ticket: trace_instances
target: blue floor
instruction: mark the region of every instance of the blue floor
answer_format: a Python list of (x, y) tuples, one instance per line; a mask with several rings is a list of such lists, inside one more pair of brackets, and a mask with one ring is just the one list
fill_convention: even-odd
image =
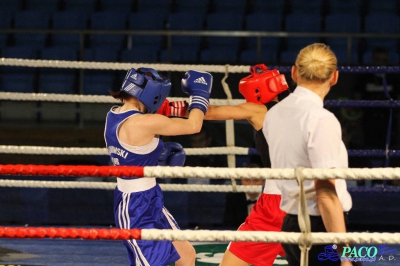
[[(121, 241), (105, 240), (83, 240), (61, 239), (3, 239), (0, 239), (0, 265), (3, 266), (42, 266), (46, 265), (65, 266), (117, 266), (128, 265), (125, 249)], [(226, 243), (212, 243), (196, 242), (192, 244), (195, 246), (197, 255), (196, 266), (218, 265), (222, 257), (227, 245)], [(388, 250), (392, 252), (392, 257), (387, 254), (380, 256), (376, 256), (376, 261), (372, 262), (364, 262), (363, 265), (392, 266), (400, 265), (400, 245), (388, 245)], [(286, 259), (276, 259), (273, 266), (283, 265), (287, 265)], [(368, 247), (374, 246), (379, 247), (379, 245), (368, 245)], [(325, 265), (322, 261), (320, 265)]]
[[(124, 247), (121, 241), (78, 240), (62, 239), (0, 239), (0, 266), (42, 266), (46, 265), (57, 266), (125, 266), (129, 265)], [(198, 242), (192, 243), (196, 249), (197, 255), (196, 266), (218, 265), (227, 247), (227, 243), (211, 243)], [(277, 259), (278, 264), (273, 265), (287, 265), (286, 260), (282, 259)]]
[[(66, 240), (62, 239), (0, 239), (0, 262), (23, 266), (38, 265), (54, 265), (65, 266), (80, 265), (95, 266), (128, 265), (126, 253), (121, 241)], [(11, 251), (7, 254), (1, 252), (2, 248), (12, 249), (23, 254), (16, 254)], [(20, 259), (26, 257), (25, 259)]]

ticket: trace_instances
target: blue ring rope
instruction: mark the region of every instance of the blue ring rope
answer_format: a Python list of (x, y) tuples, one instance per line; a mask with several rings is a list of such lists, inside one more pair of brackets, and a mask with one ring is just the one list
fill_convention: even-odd
[[(359, 149), (357, 150), (348, 150), (348, 156), (357, 157), (387, 157), (385, 156), (394, 157), (400, 157), (400, 150), (387, 150), (389, 151), (383, 150), (374, 149), (370, 150), (363, 150)], [(259, 155), (258, 151), (254, 148), (249, 148), (248, 153), (248, 155)]]
[[(364, 74), (383, 73), (400, 73), (400, 67), (398, 66), (339, 66), (338, 65), (337, 70), (342, 73), (354, 73), (361, 74), (366, 73)], [(283, 73), (290, 73), (291, 71), (292, 66), (269, 66), (269, 69), (276, 69)]]
[(382, 108), (399, 108), (400, 106), (400, 101), (390, 100), (374, 100), (370, 101), (364, 100), (326, 100), (325, 102), (324, 100), (324, 105), (328, 107), (362, 107), (371, 108), (375, 107)]
[(384, 185), (384, 186), (365, 187), (349, 187), (348, 190), (351, 193), (376, 193), (380, 194), (393, 193), (399, 193), (400, 191), (400, 187), (393, 187)]
[[(386, 150), (385, 163), (385, 167), (389, 167), (390, 157), (388, 153), (390, 145), (391, 137), (392, 124), (393, 116), (393, 107), (390, 107), (390, 111), (388, 125), (386, 137), (386, 144), (385, 146)], [(386, 75), (384, 72), (382, 75), (384, 91), (385, 95), (389, 100), (392, 104), (393, 100), (388, 92)], [(383, 180), (383, 184), (385, 188), (388, 180)]]

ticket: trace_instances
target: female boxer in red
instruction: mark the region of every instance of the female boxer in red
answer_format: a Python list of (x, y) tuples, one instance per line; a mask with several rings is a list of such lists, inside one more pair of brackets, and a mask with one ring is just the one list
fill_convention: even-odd
[[(250, 67), (251, 74), (240, 81), (239, 86), (239, 92), (246, 98), (246, 103), (241, 104), (234, 106), (209, 106), (204, 120), (247, 120), (253, 127), (256, 131), (256, 148), (261, 157), (264, 167), (270, 167), (268, 151), (268, 146), (262, 132), (263, 122), (268, 109), (272, 108), (277, 102), (287, 96), (289, 92), (285, 77), (276, 70), (269, 70), (265, 65), (261, 64)], [(281, 193), (277, 188), (274, 180), (267, 179), (262, 193), (243, 224), (239, 226), (238, 231), (280, 231), (285, 213), (280, 208)], [(284, 252), (281, 244), (274, 243), (252, 242), (230, 242), (220, 265), (223, 266), (245, 266), (249, 265), (264, 266), (272, 266), (277, 255), (284, 256)]]

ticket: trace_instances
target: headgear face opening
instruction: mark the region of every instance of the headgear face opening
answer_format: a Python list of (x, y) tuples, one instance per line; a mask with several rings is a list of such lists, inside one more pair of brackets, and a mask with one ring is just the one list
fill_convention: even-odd
[(273, 70), (268, 70), (267, 66), (263, 64), (259, 64), (251, 67), (250, 68), (251, 75), (241, 79), (239, 83), (239, 92), (243, 95), (247, 102), (251, 102), (259, 104), (265, 104), (271, 101), (282, 92), (288, 90), (288, 85), (286, 81), (285, 76), (275, 69)]
[(150, 68), (141, 68), (135, 69), (131, 68), (127, 73), (125, 77), (124, 81), (120, 90), (125, 92), (129, 94), (137, 99), (144, 104), (147, 109), (148, 113), (155, 113), (160, 107), (169, 94), (171, 88), (171, 84), (170, 80), (160, 76), (154, 69)]

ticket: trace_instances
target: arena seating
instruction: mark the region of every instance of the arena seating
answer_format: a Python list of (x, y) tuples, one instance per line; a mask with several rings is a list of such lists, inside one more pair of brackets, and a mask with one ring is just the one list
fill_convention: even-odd
[[(94, 30), (125, 30), (127, 25), (127, 12), (111, 11), (99, 11), (91, 14), (90, 19), (90, 28)], [(90, 46), (93, 47), (107, 46), (110, 49), (116, 50), (121, 49), (126, 47), (126, 36), (122, 35), (98, 34), (94, 34), (90, 36)]]
[[(162, 50), (160, 57), (161, 62), (185, 63), (196, 62), (198, 59), (198, 54), (201, 44), (202, 40), (202, 36), (171, 36), (171, 54), (171, 58), (168, 58), (168, 47)], [(168, 17), (168, 23), (167, 28), (170, 30), (187, 30), (189, 31), (204, 30), (205, 16), (200, 13), (192, 12), (177, 12), (171, 13)]]
[(9, 13), (14, 14), (19, 11), (22, 10), (23, 4), (22, 6), (22, 1), (18, 0), (2, 0), (4, 1), (0, 1), (0, 10), (5, 11)]
[(93, 12), (97, 11), (98, 9), (98, 1), (96, 0), (88, 0), (84, 1), (78, 0), (67, 0), (65, 1), (60, 1), (62, 6), (62, 10), (68, 10), (66, 11), (75, 10), (82, 11), (89, 15)]
[[(322, 32), (322, 27), (321, 16), (317, 13), (313, 14), (309, 13), (305, 13), (293, 13), (286, 15), (285, 22), (285, 30), (288, 32), (314, 33), (318, 33)], [(321, 38), (317, 37), (289, 37), (285, 39), (286, 46), (286, 50), (299, 51), (303, 47), (311, 43), (316, 42), (321, 42)]]
[[(65, 11), (60, 11), (52, 13), (52, 29), (57, 30), (85, 30), (88, 26), (88, 17), (86, 13), (82, 11), (76, 10), (63, 10)], [(52, 34), (50, 38), (51, 45), (58, 46), (71, 46), (77, 49), (80, 48), (80, 35), (76, 34), (62, 34), (58, 33), (56, 34)]]
[[(0, 28), (20, 29), (87, 30), (135, 30), (142, 31), (181, 30), (239, 31), (313, 33), (400, 33), (400, 16), (398, 0), (371, 1), (349, 0), (328, 0), (311, 2), (302, 0), (269, 1), (255, 0), (248, 1), (240, 0), (231, 1), (211, 0), (194, 2), (187, 0), (159, 0), (155, 1), (131, 0), (92, 0), (88, 1), (72, 0), (20, 0), (16, 1), (1, 1)], [(387, 47), (391, 55), (390, 64), (399, 64), (399, 43), (398, 39), (352, 38), (350, 58), (348, 55), (347, 38), (329, 37), (260, 37), (261, 50), (258, 50), (258, 39), (254, 37), (172, 36), (169, 44), (167, 35), (142, 34), (122, 35), (54, 33), (49, 34), (41, 33), (30, 34), (20, 33), (8, 34), (0, 34), (0, 51), (4, 57), (9, 49), (27, 49), (20, 47), (29, 46), (37, 51), (53, 47), (60, 50), (66, 47), (77, 50), (76, 60), (98, 60), (88, 55), (88, 51), (104, 50), (105, 55), (116, 62), (183, 63), (222, 64), (248, 64), (266, 62), (270, 65), (291, 64), (299, 48), (311, 42), (321, 41), (330, 45), (336, 54), (340, 65), (355, 65), (368, 62), (368, 57), (375, 46)], [(33, 77), (34, 88), (43, 77), (37, 70)], [(98, 92), (105, 93), (105, 88), (96, 89), (92, 88), (91, 93)], [(114, 73), (110, 73), (109, 82), (119, 78)], [(2, 80), (3, 85), (10, 77), (4, 74)], [(31, 85), (23, 89), (32, 92)], [(75, 72), (75, 80), (80, 79)]]
[[(40, 11), (49, 12), (49, 13), (58, 11), (60, 7), (59, 6), (59, 1), (49, 0), (30, 0), (26, 2), (25, 3), (25, 9), (30, 10), (36, 10)], [(17, 2), (19, 1), (14, 1)]]
[[(100, 29), (163, 30), (232, 30), (306, 32), (377, 33), (399, 33), (399, 0), (370, 1), (350, 0), (335, 0), (313, 1), (295, 0), (271, 1), (253, 0), (249, 1), (239, 0), (231, 1), (211, 0), (196, 2), (185, 0), (159, 0), (155, 1), (131, 0), (92, 0), (88, 1), (72, 0), (20, 0), (16, 1), (1, 1), (1, 11), (7, 14), (1, 16), (0, 25), (4, 28), (29, 29), (27, 28), (66, 30)], [(173, 36), (171, 52), (167, 51), (167, 36), (142, 35), (132, 36), (96, 35), (83, 37), (85, 48), (106, 45), (111, 45), (110, 49), (115, 49), (117, 54), (125, 54), (135, 46), (145, 50), (139, 60), (152, 62), (213, 63), (226, 59), (226, 63), (246, 64), (261, 55), (261, 60), (267, 60), (274, 64), (285, 63), (280, 59), (286, 57), (287, 51), (295, 50), (307, 43), (315, 41), (324, 41), (333, 47), (342, 59), (347, 50), (347, 38), (306, 38), (300, 37), (288, 38), (268, 37), (262, 38), (262, 51), (260, 55), (256, 50), (256, 38), (245, 39), (222, 37), (193, 37)], [(44, 46), (72, 45), (79, 49), (81, 37), (76, 34), (54, 34), (49, 35), (43, 34), (0, 34), (0, 47), (28, 44), (39, 49)], [(352, 44), (351, 64), (362, 63), (362, 56), (377, 45), (388, 47), (393, 54), (399, 55), (399, 43), (395, 40), (383, 39), (379, 40), (354, 38)], [(225, 40), (231, 47), (222, 46), (214, 40)], [(152, 50), (156, 46), (155, 56), (144, 47), (150, 45)], [(241, 24), (237, 27), (227, 28), (235, 24)], [(227, 48), (231, 52), (223, 52)], [(118, 61), (124, 60), (119, 56)]]
[[(277, 62), (279, 51), (280, 53), (280, 46), (282, 41), (280, 37), (260, 37), (261, 45), (261, 58), (258, 58), (258, 48), (257, 43), (258, 41), (256, 37), (249, 37), (245, 39), (245, 47), (240, 53), (240, 57), (239, 61), (243, 64), (250, 64), (254, 62)], [(246, 15), (245, 20), (245, 29), (251, 31), (262, 31), (275, 32), (282, 31), (282, 14), (270, 12), (266, 13), (257, 12), (255, 13), (251, 13)]]
[[(85, 70), (83, 78), (83, 94), (109, 95), (108, 89), (112, 89), (115, 76), (114, 71), (106, 70)], [(118, 56), (117, 51), (105, 46), (100, 46), (98, 47), (90, 48), (86, 48), (84, 52), (84, 61), (109, 62), (113, 62), (118, 61)]]
[[(15, 13), (14, 18), (14, 27), (17, 29), (48, 29), (50, 25), (50, 14), (44, 11), (32, 10), (23, 10)], [(35, 33), (29, 34), (21, 33), (17, 33), (13, 35), (15, 45), (26, 45), (33, 46), (38, 49), (43, 47), (47, 45), (47, 33)]]
[[(2, 79), (2, 90), (9, 92), (35, 92), (35, 88), (36, 70), (33, 68), (25, 67), (3, 66), (1, 67)], [(36, 48), (25, 45), (8, 47), (3, 48), (2, 56), (5, 57), (13, 58), (38, 59), (38, 51)]]
[(124, 13), (127, 12), (133, 12), (133, 6), (134, 8), (133, 1), (129, 0), (100, 0), (99, 6), (100, 4), (100, 9), (104, 11), (115, 11)]
[[(325, 17), (325, 32), (330, 33), (357, 33), (361, 32), (361, 19), (360, 15), (356, 14), (344, 13), (331, 13)], [(343, 65), (345, 64), (350, 65), (354, 65), (359, 64), (358, 52), (358, 48), (360, 45), (360, 40), (357, 38), (353, 39), (351, 45), (352, 52), (351, 56), (351, 60), (349, 63), (347, 59), (348, 38), (332, 37), (325, 38), (325, 43), (329, 45), (335, 52), (338, 58), (339, 64)]]
[[(400, 31), (400, 18), (397, 14), (393, 13), (381, 12), (374, 12), (366, 15), (364, 19), (365, 23), (364, 33), (377, 33), (398, 34)], [(371, 51), (377, 47), (383, 47), (387, 48), (390, 52), (398, 52), (399, 42), (397, 39), (381, 38), (365, 38), (366, 48), (367, 51)]]
[(327, 9), (329, 12), (329, 14), (344, 14), (359, 15), (363, 12), (361, 6), (362, 8), (361, 1), (359, 0), (328, 0), (326, 4), (327, 5)]
[[(226, 63), (233, 64), (237, 63), (237, 55), (239, 51), (241, 43), (241, 39), (234, 37), (218, 37), (210, 36), (206, 38), (206, 44), (204, 49), (200, 51), (200, 63), (213, 64), (222, 64)], [(206, 30), (221, 31), (239, 31), (243, 30), (243, 17), (235, 13), (231, 12), (217, 12), (211, 13), (206, 17)]]
[[(77, 87), (76, 84), (77, 70), (73, 69), (42, 68), (39, 68), (39, 92), (48, 93), (58, 93), (71, 94), (76, 93), (75, 88)], [(63, 46), (54, 46), (52, 47), (44, 48), (40, 50), (40, 59), (49, 60), (65, 60), (74, 61), (78, 60), (78, 50), (73, 47)]]

